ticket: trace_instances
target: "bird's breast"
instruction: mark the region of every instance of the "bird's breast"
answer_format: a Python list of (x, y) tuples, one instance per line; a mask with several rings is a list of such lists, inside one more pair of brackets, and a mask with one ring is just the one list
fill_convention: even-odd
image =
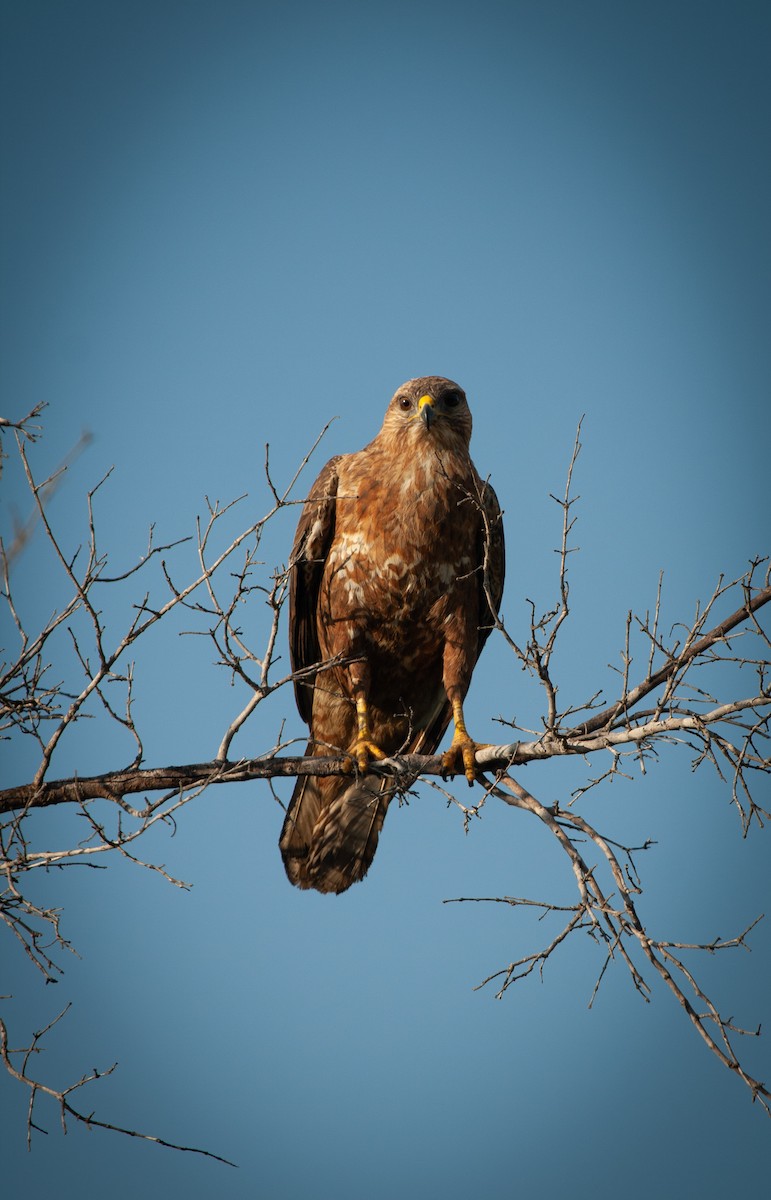
[(372, 477), (344, 480), (338, 492), (335, 535), (328, 553), (321, 593), (324, 615), (333, 621), (356, 616), (359, 620), (403, 626), (427, 620), (433, 613), (432, 626), (443, 619), (442, 605), (473, 569), (478, 517), (457, 482), (446, 478), (432, 479), (416, 468), (402, 473), (395, 480)]

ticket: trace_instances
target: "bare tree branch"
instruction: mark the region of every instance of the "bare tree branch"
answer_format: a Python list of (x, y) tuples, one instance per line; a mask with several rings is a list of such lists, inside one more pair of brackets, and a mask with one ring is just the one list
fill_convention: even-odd
[[(543, 823), (567, 855), (576, 881), (579, 902), (568, 908), (541, 902), (507, 898), (502, 901), (513, 905), (532, 904), (547, 912), (568, 912), (567, 923), (543, 949), (519, 959), (486, 978), (480, 986), (499, 980), (498, 998), (502, 996), (510, 986), (532, 972), (537, 965), (542, 974), (547, 959), (577, 930), (588, 930), (606, 948), (606, 959), (595, 987), (595, 995), (610, 960), (619, 956), (627, 968), (634, 986), (644, 999), (649, 999), (650, 987), (630, 954), (631, 941), (676, 997), (691, 1023), (714, 1055), (743, 1081), (766, 1112), (771, 1116), (771, 1091), (744, 1069), (734, 1048), (731, 1035), (757, 1036), (760, 1032), (741, 1029), (721, 1015), (684, 962), (684, 950), (719, 951), (746, 945), (747, 936), (763, 916), (759, 917), (741, 934), (728, 940), (716, 938), (705, 944), (676, 943), (653, 937), (643, 926), (635, 897), (641, 894), (636, 873), (625, 870), (618, 850), (587, 821), (577, 814), (541, 804), (511, 776), (503, 775), (492, 793), (505, 802), (531, 814)], [(599, 865), (589, 866), (584, 852), (578, 851), (576, 834), (599, 853)], [(607, 870), (612, 890), (604, 890), (599, 880), (600, 865)], [(631, 861), (631, 850), (620, 849)]]
[[(245, 497), (226, 503), (208, 500), (193, 535), (157, 543), (153, 526), (142, 556), (113, 570), (98, 538), (98, 495), (109, 474), (87, 495), (86, 535), (75, 549), (56, 530), (48, 506), (62, 470), (38, 484), (26, 450), (38, 437), (40, 405), (18, 422), (0, 421), (0, 431), (12, 429), (39, 536), (54, 562), (50, 573), (66, 587), (57, 610), (33, 629), (14, 599), (11, 567), (16, 551), (0, 549), (3, 603), (10, 637), (0, 664), (0, 739), (24, 739), (35, 748), (36, 765), (25, 780), (0, 789), (0, 919), (18, 947), (48, 982), (61, 977), (61, 959), (74, 950), (62, 931), (60, 911), (35, 904), (23, 883), (32, 871), (98, 866), (114, 854), (158, 874), (175, 887), (188, 887), (164, 865), (140, 858), (143, 838), (160, 825), (173, 829), (185, 806), (210, 787), (265, 779), (265, 798), (276, 799), (270, 782), (275, 778), (350, 774), (354, 768), (347, 755), (311, 759), (286, 753), (294, 743), (283, 739), (256, 757), (237, 757), (235, 742), (260, 704), (305, 674), (322, 686), (326, 662), (295, 676), (277, 668), (289, 574), (284, 566), (269, 570), (259, 556), (265, 527), (284, 507), (298, 503), (292, 492), (322, 433), (285, 488), (272, 477), (268, 446), (265, 452), (266, 507), (263, 516), (233, 534)], [(739, 1038), (757, 1035), (734, 1024), (707, 995), (691, 967), (691, 957), (746, 948), (755, 922), (735, 937), (687, 943), (647, 931), (642, 919), (643, 889), (636, 858), (651, 845), (624, 847), (597, 830), (578, 810), (587, 791), (636, 769), (646, 772), (663, 746), (679, 745), (691, 754), (693, 769), (714, 769), (739, 812), (743, 834), (771, 817), (756, 784), (771, 774), (769, 739), (771, 715), (771, 641), (759, 618), (771, 598), (768, 560), (757, 558), (738, 579), (720, 577), (707, 603), (667, 633), (662, 624), (663, 579), (659, 578), (653, 613), (626, 616), (614, 701), (607, 705), (599, 679), (587, 688), (587, 700), (561, 707), (554, 652), (571, 615), (569, 577), (575, 519), (574, 473), (581, 447), (579, 422), (562, 498), (552, 497), (562, 512), (555, 602), (540, 615), (529, 600), (529, 634), (521, 645), (494, 611), (489, 581), (489, 545), (482, 568), (493, 623), (517, 665), (532, 676), (543, 708), (528, 727), (500, 718), (518, 740), (477, 749), (479, 801), (465, 806), (435, 780), (444, 776), (441, 756), (403, 755), (371, 764), (370, 771), (392, 777), (400, 795), (424, 777), (460, 810), (465, 827), (495, 800), (535, 819), (564, 853), (576, 893), (573, 905), (515, 897), (462, 898), (528, 908), (560, 921), (543, 944), (490, 975), (501, 997), (515, 982), (544, 969), (551, 956), (580, 929), (604, 950), (595, 993), (613, 962), (622, 965), (640, 996), (649, 999), (652, 975), (661, 978), (712, 1054), (739, 1077), (768, 1113), (770, 1092), (746, 1070), (735, 1049)], [(212, 760), (148, 767), (134, 699), (142, 684), (142, 651), (148, 631), (177, 617), (187, 623), (178, 633), (205, 639), (238, 692), (233, 712), (212, 740)], [(120, 730), (134, 756), (128, 767), (52, 779), (63, 741), (76, 724), (88, 717)], [(30, 1090), (28, 1135), (37, 1096), (48, 1095), (70, 1119), (185, 1150), (192, 1150), (95, 1119), (72, 1105), (71, 1094), (110, 1072), (92, 1072), (62, 1091), (31, 1078), (26, 1068), (60, 1014), (22, 1050), (9, 1050), (5, 1027), (0, 1022), (0, 1058), (11, 1076)], [(601, 764), (587, 781), (578, 780), (563, 804), (544, 806), (511, 775), (517, 767), (558, 757)], [(47, 845), (29, 814), (57, 805), (72, 805), (82, 835), (73, 844)], [(124, 617), (103, 612), (107, 599), (129, 593)], [(245, 610), (260, 640), (256, 645), (238, 622)], [(488, 520), (481, 496), (468, 496)]]
[[(93, 440), (90, 432), (84, 431), (59, 466), (40, 487), (41, 501), (48, 504), (61, 484), (68, 469)], [(0, 417), (0, 436), (4, 429), (14, 429), (20, 441), (36, 442), (42, 434), (42, 426), (34, 421), (48, 405), (42, 401), (32, 409), (26, 416), (15, 422)], [(38, 513), (36, 507), (25, 521), (15, 517), (13, 541), (2, 551), (7, 564), (12, 563), (21, 553), (33, 535), (38, 522)], [(0, 447), (0, 476), (2, 473), (2, 461), (5, 456)]]
[[(34, 1119), (36, 1104), (39, 1096), (47, 1096), (58, 1104), (62, 1131), (67, 1133), (67, 1118), (71, 1119), (89, 1128), (99, 1128), (153, 1143), (171, 1149), (207, 1157), (229, 1166), (236, 1166), (233, 1162), (208, 1150), (187, 1146), (169, 1141), (159, 1137), (98, 1119), (91, 1113), (85, 1113), (74, 1106), (70, 1098), (82, 1088), (93, 1082), (111, 1075), (117, 1067), (117, 1063), (102, 1071), (94, 1070), (64, 1089), (56, 1089), (31, 1077), (27, 1070), (31, 1056), (40, 1053), (42, 1039), (65, 1015), (69, 1009), (69, 1004), (42, 1030), (35, 1033), (29, 1046), (12, 1050), (8, 1044), (7, 1028), (0, 1018), (0, 1060), (11, 1077), (29, 1089), (29, 1099), (27, 1117), (27, 1145), (31, 1150), (33, 1130), (42, 1131)], [(13, 1060), (21, 1055), (22, 1059), (21, 1067), (17, 1067)]]

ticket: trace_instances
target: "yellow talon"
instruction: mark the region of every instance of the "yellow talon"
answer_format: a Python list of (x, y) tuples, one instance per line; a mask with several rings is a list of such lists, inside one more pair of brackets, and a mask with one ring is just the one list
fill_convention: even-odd
[(365, 773), (372, 759), (378, 760), (386, 757), (385, 753), (372, 739), (369, 727), (368, 712), (366, 698), (359, 696), (356, 702), (357, 721), (358, 731), (356, 741), (353, 746), (351, 752), (355, 759), (359, 772)]
[(476, 769), (475, 756), (477, 749), (481, 748), (484, 744), (475, 742), (470, 736), (466, 728), (462, 708), (462, 703), (458, 698), (452, 701), (454, 725), (454, 733), (452, 743), (448, 749), (442, 756), (442, 770), (448, 774), (456, 772), (461, 762), (469, 787), (474, 784), (476, 776)]

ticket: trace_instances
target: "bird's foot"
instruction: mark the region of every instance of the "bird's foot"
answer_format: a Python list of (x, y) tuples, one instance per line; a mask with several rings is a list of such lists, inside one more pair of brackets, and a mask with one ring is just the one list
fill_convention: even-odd
[(359, 697), (356, 703), (358, 732), (356, 740), (350, 751), (353, 760), (360, 773), (365, 773), (371, 761), (384, 759), (386, 755), (373, 739), (369, 727), (367, 704), (365, 698)]
[(366, 773), (369, 764), (374, 760), (383, 760), (386, 756), (385, 752), (373, 741), (369, 737), (363, 738), (359, 736), (350, 751), (350, 755), (360, 773)]
[(482, 748), (483, 744), (475, 742), (467, 733), (459, 737), (456, 731), (452, 744), (442, 755), (441, 766), (443, 776), (459, 773), (462, 769), (470, 786), (474, 784), (476, 776), (476, 770), (475, 755), (477, 750)]
[(453, 704), (453, 709), (455, 729), (451, 746), (442, 754), (441, 763), (443, 776), (459, 773), (462, 768), (470, 787), (474, 784), (477, 770), (475, 760), (476, 751), (487, 744), (475, 742), (468, 733), (466, 728), (460, 701), (455, 700)]

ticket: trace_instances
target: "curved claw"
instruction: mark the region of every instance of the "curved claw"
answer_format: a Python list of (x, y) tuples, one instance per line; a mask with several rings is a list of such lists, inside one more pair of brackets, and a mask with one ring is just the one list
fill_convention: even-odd
[(442, 773), (457, 773), (462, 763), (463, 771), (470, 787), (475, 783), (477, 769), (475, 761), (476, 751), (486, 744), (473, 741), (466, 728), (460, 700), (453, 700), (453, 712), (455, 728), (452, 742), (448, 750), (442, 754)]
[(359, 771), (365, 773), (371, 761), (376, 760), (384, 759), (386, 756), (385, 752), (375, 743), (371, 739), (359, 737), (353, 747), (351, 752), (354, 758)]
[(363, 697), (358, 697), (356, 703), (358, 734), (350, 752), (359, 772), (365, 773), (371, 761), (385, 758), (387, 754), (373, 741), (369, 727), (367, 704)]
[(475, 754), (482, 744), (476, 742), (467, 734), (459, 736), (457, 730), (451, 745), (441, 756), (442, 773), (451, 774), (457, 773), (462, 768), (470, 787), (474, 784), (476, 776)]

